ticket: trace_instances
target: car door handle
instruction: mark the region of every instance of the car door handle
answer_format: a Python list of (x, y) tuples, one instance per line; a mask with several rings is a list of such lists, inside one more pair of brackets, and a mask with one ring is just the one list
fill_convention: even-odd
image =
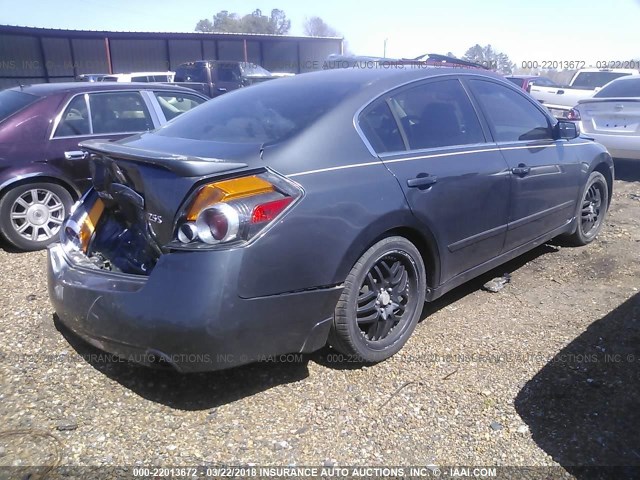
[(524, 164), (519, 164), (518, 166), (511, 169), (512, 173), (514, 174), (523, 176), (528, 174), (529, 173), (530, 173), (531, 168), (527, 166)]
[(216, 89), (218, 90), (216, 91), (223, 92), (227, 92), (227, 88), (221, 87), (220, 87)]
[(418, 177), (407, 180), (408, 187), (413, 188), (422, 188), (429, 187), (437, 182), (437, 177), (430, 175), (417, 176)]
[(65, 151), (64, 154), (66, 160), (82, 160), (86, 158), (87, 157), (87, 153), (83, 151)]

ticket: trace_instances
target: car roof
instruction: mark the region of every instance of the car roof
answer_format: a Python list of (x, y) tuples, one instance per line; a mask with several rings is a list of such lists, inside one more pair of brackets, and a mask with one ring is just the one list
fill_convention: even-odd
[(576, 75), (580, 73), (594, 73), (598, 72), (619, 73), (625, 73), (633, 75), (638, 75), (640, 72), (634, 69), (614, 68), (610, 69), (606, 68), (587, 68), (577, 71)]
[(491, 78), (506, 82), (502, 75), (482, 69), (460, 67), (454, 68), (448, 67), (426, 66), (396, 65), (390, 68), (381, 67), (373, 68), (338, 68), (306, 73), (289, 77), (285, 77), (260, 84), (265, 85), (278, 82), (282, 85), (286, 82), (306, 82), (311, 89), (316, 85), (320, 86), (331, 82), (340, 83), (348, 83), (359, 86), (358, 96), (363, 95), (374, 96), (407, 83), (424, 79), (448, 75), (473, 75)]
[(508, 75), (504, 77), (507, 78), (527, 79), (546, 78), (548, 77), (546, 77), (538, 75)]
[(38, 96), (44, 96), (61, 93), (78, 93), (84, 91), (88, 92), (95, 91), (128, 90), (147, 90), (152, 89), (173, 90), (188, 93), (197, 94), (199, 93), (189, 88), (162, 83), (143, 82), (65, 82), (63, 83), (49, 83), (35, 84), (13, 87), (12, 90), (19, 91)]

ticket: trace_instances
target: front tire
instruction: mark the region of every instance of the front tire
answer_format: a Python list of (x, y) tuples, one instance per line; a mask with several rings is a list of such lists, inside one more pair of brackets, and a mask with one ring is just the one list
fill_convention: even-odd
[(585, 186), (576, 214), (577, 222), (576, 231), (566, 238), (571, 245), (583, 246), (593, 241), (602, 229), (608, 208), (609, 190), (607, 182), (604, 176), (601, 173), (593, 171), (590, 175)]
[(28, 251), (41, 249), (57, 240), (59, 232), (66, 217), (69, 213), (73, 200), (69, 192), (62, 186), (46, 182), (38, 182), (19, 185), (6, 192), (0, 200), (0, 231), (7, 241), (20, 250)]
[(426, 290), (426, 272), (420, 253), (412, 243), (403, 237), (395, 236), (383, 239), (368, 249), (356, 263), (345, 281), (345, 287), (335, 309), (334, 319), (329, 338), (330, 345), (340, 352), (357, 358), (364, 363), (373, 363), (383, 361), (398, 352), (404, 345), (413, 332), (422, 312)]

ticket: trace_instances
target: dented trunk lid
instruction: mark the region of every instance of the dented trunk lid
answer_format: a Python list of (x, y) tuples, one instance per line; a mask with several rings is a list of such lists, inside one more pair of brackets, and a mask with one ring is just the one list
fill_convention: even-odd
[[(80, 146), (90, 153), (90, 163), (93, 187), (105, 207), (97, 227), (87, 255), (97, 254), (106, 261), (119, 264), (117, 270), (127, 273), (145, 274), (150, 263), (162, 253), (163, 246), (173, 240), (176, 217), (186, 199), (196, 186), (206, 179), (261, 167), (259, 144), (224, 144), (216, 142), (187, 140), (159, 136), (151, 134), (143, 134), (116, 142), (108, 142), (95, 140), (83, 142)], [(126, 249), (126, 261), (120, 257)]]

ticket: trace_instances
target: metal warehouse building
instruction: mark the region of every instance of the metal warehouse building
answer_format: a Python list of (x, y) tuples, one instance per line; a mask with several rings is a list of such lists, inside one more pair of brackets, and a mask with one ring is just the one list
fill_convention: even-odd
[(195, 60), (225, 60), (248, 61), (258, 64), (272, 71), (298, 73), (320, 69), (328, 55), (342, 53), (343, 38), (301, 37), (257, 34), (126, 32), (69, 30), (23, 27), (0, 25), (0, 89), (19, 84), (70, 81), (81, 73), (124, 73), (138, 71), (163, 71), (172, 70), (182, 63)]

